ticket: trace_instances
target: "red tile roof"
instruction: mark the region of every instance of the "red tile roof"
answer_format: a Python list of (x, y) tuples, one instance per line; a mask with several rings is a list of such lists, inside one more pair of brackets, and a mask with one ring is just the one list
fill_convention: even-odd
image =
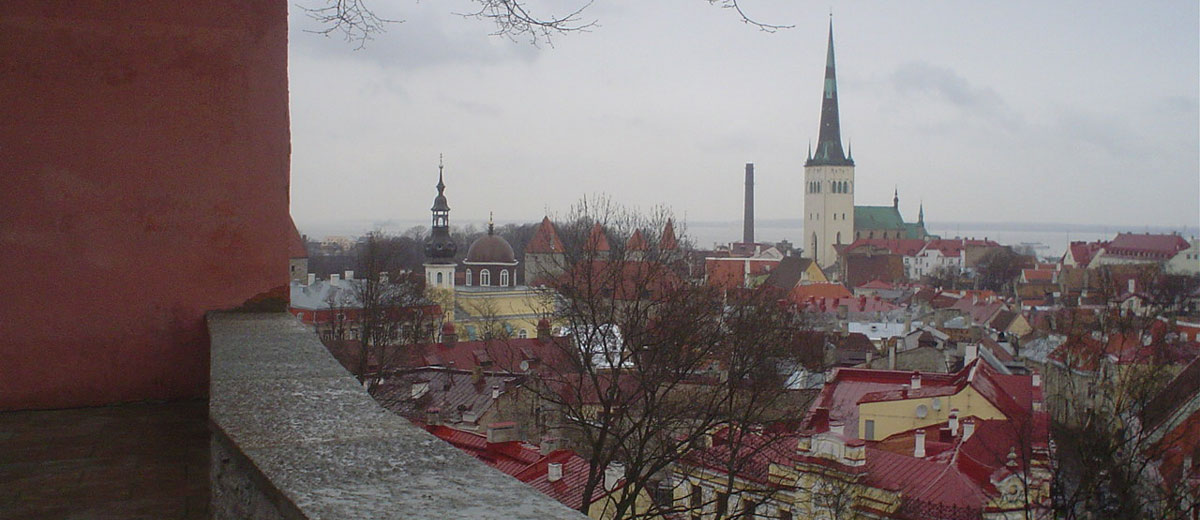
[(1107, 246), (1109, 242), (1103, 241), (1088, 242), (1078, 241), (1070, 243), (1068, 252), (1065, 254), (1070, 254), (1078, 266), (1087, 268), (1095, 254), (1101, 249)]
[(539, 225), (534, 235), (530, 240), (525, 249), (526, 253), (542, 254), (555, 253), (563, 253), (565, 248), (557, 233), (554, 225), (547, 216), (543, 220)]
[[(533, 487), (543, 493), (574, 509), (582, 507), (584, 488), (587, 480), (589, 463), (573, 452), (566, 450), (557, 450), (543, 456), (536, 446), (522, 442), (488, 443), (486, 435), (440, 426), (425, 426), (429, 432), (491, 466)], [(562, 463), (562, 478), (554, 482), (549, 482), (548, 469), (550, 463)], [(593, 502), (607, 495), (602, 485), (596, 487), (589, 502)]]
[(877, 250), (882, 249), (887, 251), (892, 254), (897, 254), (903, 256), (915, 256), (926, 244), (925, 240), (913, 239), (859, 239), (850, 244), (843, 249), (844, 254), (853, 254), (857, 252), (864, 252), (870, 250)]
[(648, 245), (640, 229), (636, 229), (626, 243), (626, 249), (629, 251), (647, 251)]
[(660, 247), (664, 250), (673, 250), (678, 248), (678, 242), (674, 231), (673, 220), (669, 218), (664, 226), (660, 243)]
[(604, 229), (600, 223), (596, 223), (591, 230), (584, 247), (586, 251), (605, 252), (610, 251), (610, 246)]
[[(490, 372), (524, 373), (520, 363), (526, 360), (531, 368), (542, 364), (553, 367), (559, 371), (572, 371), (575, 361), (568, 356), (570, 338), (554, 337), (546, 342), (535, 338), (522, 339), (518, 338), (472, 341), (459, 341), (452, 345), (443, 343), (411, 345), (405, 347), (409, 354), (403, 365), (410, 367), (438, 366), (464, 370), (471, 370), (478, 366)], [(487, 366), (481, 366), (486, 361), (492, 362)]]
[(805, 303), (809, 298), (824, 299), (853, 298), (853, 294), (841, 284), (835, 283), (815, 283), (796, 285), (789, 293), (789, 297), (793, 302), (800, 303)]
[(1179, 252), (1189, 247), (1188, 242), (1180, 236), (1172, 234), (1145, 234), (1119, 233), (1105, 248), (1105, 253), (1118, 256), (1148, 257), (1163, 260), (1169, 259)]

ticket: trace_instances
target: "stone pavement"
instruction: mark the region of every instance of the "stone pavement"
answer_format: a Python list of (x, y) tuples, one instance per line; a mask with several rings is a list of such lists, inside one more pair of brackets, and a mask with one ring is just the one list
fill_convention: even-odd
[(193, 400), (167, 403), (125, 405), (65, 410), (0, 412), (0, 519), (209, 519), (209, 440), (207, 400)]

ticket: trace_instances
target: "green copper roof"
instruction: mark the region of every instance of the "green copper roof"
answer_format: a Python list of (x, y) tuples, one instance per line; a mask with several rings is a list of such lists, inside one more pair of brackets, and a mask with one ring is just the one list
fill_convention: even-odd
[(900, 214), (897, 209), (891, 206), (854, 206), (854, 226), (856, 230), (899, 230), (904, 228), (905, 224)]

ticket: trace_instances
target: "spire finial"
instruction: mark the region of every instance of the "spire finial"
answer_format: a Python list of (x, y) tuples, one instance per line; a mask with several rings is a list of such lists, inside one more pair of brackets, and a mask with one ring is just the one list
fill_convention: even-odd
[(812, 161), (812, 145), (811, 138), (808, 143), (808, 158), (807, 156), (808, 161)]
[(847, 159), (852, 161), (852, 141), (848, 139), (847, 142)]
[(438, 191), (439, 195), (443, 193), (445, 187), (443, 179), (443, 171), (444, 167), (443, 154), (439, 154), (439, 180), (437, 186)]
[(493, 221), (494, 213), (491, 211), (489, 211), (489, 215), (488, 232), (489, 236), (494, 234), (494, 219)]

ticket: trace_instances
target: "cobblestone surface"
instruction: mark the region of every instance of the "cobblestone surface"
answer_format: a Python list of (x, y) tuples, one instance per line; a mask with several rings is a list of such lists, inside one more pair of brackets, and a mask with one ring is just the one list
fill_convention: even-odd
[(156, 404), (135, 404), (65, 410), (0, 412), (0, 519), (209, 519), (209, 439), (207, 401), (197, 400)]

